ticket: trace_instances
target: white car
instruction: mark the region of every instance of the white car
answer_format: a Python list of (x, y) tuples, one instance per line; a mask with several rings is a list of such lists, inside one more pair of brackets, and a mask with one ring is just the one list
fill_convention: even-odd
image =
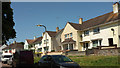
[(1, 59), (2, 63), (7, 63), (7, 61), (11, 58), (12, 58), (13, 55), (10, 53), (3, 53)]

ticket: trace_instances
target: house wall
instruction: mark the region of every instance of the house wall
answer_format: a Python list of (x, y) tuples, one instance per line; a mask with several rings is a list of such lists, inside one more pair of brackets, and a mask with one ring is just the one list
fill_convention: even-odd
[(41, 44), (42, 48), (42, 52), (44, 52), (44, 47), (46, 47), (46, 43), (43, 41), (46, 40), (46, 38), (45, 34), (47, 34), (47, 39), (48, 39), (47, 46), (49, 46), (48, 52), (49, 51), (53, 50), (52, 49), (52, 45), (51, 47), (52, 43), (52, 40), (50, 36), (49, 37), (48, 33), (45, 33), (43, 36), (42, 43)]
[(54, 41), (55, 43), (54, 47), (55, 45), (55, 51), (58, 51), (62, 49), (60, 47), (62, 46), (61, 39), (61, 35), (63, 31), (64, 30), (60, 31), (56, 36)]
[[(116, 22), (106, 25), (104, 25), (99, 27), (100, 29), (100, 33), (97, 34), (93, 34), (93, 29), (89, 29), (89, 31), (90, 31), (88, 36), (84, 36), (84, 32), (82, 32), (83, 40), (84, 41), (90, 41), (90, 43), (88, 44), (90, 44), (89, 48), (90, 48), (94, 47), (92, 45), (92, 41), (90, 40), (101, 39), (102, 39), (102, 44), (101, 42), (102, 46), (109, 46), (108, 39), (109, 38), (113, 38), (113, 44), (117, 44), (118, 46), (118, 23)], [(112, 27), (114, 29), (114, 33), (113, 35), (113, 31), (111, 31)]]
[(120, 21), (118, 21), (118, 42), (120, 48)]
[(80, 36), (82, 35), (82, 32), (81, 31), (77, 31), (77, 40), (79, 41), (75, 42), (78, 44), (78, 51), (82, 51), (82, 44), (79, 43), (83, 40), (82, 39)]
[(67, 23), (61, 35), (61, 41), (63, 42), (65, 39), (65, 34), (70, 34), (71, 32), (73, 37), (72, 38), (75, 42), (76, 40), (76, 43), (74, 47), (74, 49), (78, 49), (78, 41), (77, 37), (78, 39), (77, 34), (77, 30), (76, 30), (68, 23)]
[(28, 45), (29, 45), (27, 41), (25, 39), (24, 49), (28, 49)]

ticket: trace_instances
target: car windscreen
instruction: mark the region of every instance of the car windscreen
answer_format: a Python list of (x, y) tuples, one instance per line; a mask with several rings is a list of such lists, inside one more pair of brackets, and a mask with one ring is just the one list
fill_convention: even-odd
[(65, 56), (61, 55), (54, 55), (56, 56), (52, 56), (55, 62), (61, 63), (64, 62), (74, 62), (72, 60)]
[(12, 57), (12, 55), (4, 55), (3, 58), (8, 58)]

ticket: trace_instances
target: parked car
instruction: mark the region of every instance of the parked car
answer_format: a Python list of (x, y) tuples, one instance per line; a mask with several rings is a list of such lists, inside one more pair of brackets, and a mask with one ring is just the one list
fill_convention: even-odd
[(72, 60), (67, 57), (63, 55), (44, 55), (40, 60), (37, 64), (36, 62), (37, 68), (80, 68), (79, 64), (77, 64), (77, 63), (72, 61)]
[(7, 62), (12, 56), (12, 54), (10, 53), (3, 53), (1, 59), (2, 63), (7, 63)]
[(12, 65), (13, 57), (11, 57), (7, 62), (8, 65)]

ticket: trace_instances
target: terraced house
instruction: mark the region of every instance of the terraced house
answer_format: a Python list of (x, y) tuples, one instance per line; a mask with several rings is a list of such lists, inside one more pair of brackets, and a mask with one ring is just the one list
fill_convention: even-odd
[(73, 50), (84, 51), (87, 49), (85, 48), (92, 49), (93, 47), (97, 48), (95, 47), (105, 47), (103, 46), (107, 47), (107, 46), (111, 47), (115, 46), (116, 47), (120, 47), (120, 12), (119, 8), (120, 10), (119, 3), (117, 2), (113, 4), (113, 11), (103, 15), (96, 17), (86, 21), (82, 21), (84, 20), (81, 18), (79, 20), (79, 24), (75, 23), (68, 22), (65, 27), (61, 35), (62, 49), (63, 50)]

